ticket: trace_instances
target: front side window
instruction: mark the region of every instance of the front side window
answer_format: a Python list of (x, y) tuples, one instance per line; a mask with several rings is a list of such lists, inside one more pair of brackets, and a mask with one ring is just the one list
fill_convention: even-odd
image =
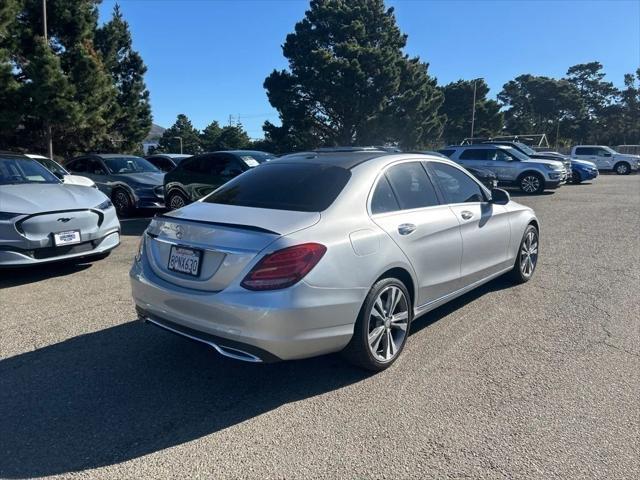
[(64, 176), (69, 174), (61, 165), (54, 161), (50, 159), (46, 158), (47, 159), (35, 159), (40, 163), (46, 168), (53, 173), (57, 175)]
[(60, 183), (59, 179), (52, 173), (36, 161), (32, 159), (12, 158), (4, 158), (0, 157), (0, 185), (22, 184), (35, 183), (50, 183), (55, 184)]
[(86, 173), (87, 171), (88, 160), (85, 158), (75, 160), (71, 161), (68, 165), (68, 169), (73, 172), (76, 173)]
[(104, 162), (112, 173), (117, 174), (139, 173), (144, 172), (160, 172), (160, 170), (143, 158), (134, 156), (124, 156), (120, 157), (114, 157), (104, 158)]
[(480, 202), (484, 201), (484, 196), (481, 188), (471, 177), (462, 171), (452, 166), (437, 162), (431, 162), (430, 166), (435, 175), (435, 179), (448, 204)]
[(401, 209), (409, 209), (433, 206), (439, 204), (436, 192), (424, 168), (420, 162), (409, 162), (393, 166), (387, 170), (386, 175)]

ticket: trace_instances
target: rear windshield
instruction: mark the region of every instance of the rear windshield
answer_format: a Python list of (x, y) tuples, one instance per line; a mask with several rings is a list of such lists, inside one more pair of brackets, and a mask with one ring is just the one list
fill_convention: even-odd
[(257, 168), (251, 169), (227, 183), (202, 200), (207, 203), (221, 204), (270, 209), (309, 212), (316, 212), (326, 210), (333, 202), (347, 183), (351, 175), (350, 171), (340, 167), (329, 165), (302, 163), (298, 164), (290, 163), (267, 163)]

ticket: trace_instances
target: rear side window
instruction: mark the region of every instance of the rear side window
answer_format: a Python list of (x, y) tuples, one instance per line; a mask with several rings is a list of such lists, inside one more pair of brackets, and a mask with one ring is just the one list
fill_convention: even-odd
[(311, 212), (326, 210), (334, 201), (347, 183), (351, 175), (350, 171), (340, 167), (329, 165), (306, 163), (267, 163), (261, 166), (254, 168), (231, 180), (201, 201), (208, 203), (232, 205), (259, 208)]
[(74, 160), (67, 164), (67, 168), (71, 171), (73, 172), (82, 173), (87, 172), (87, 168), (88, 162), (86, 158), (82, 158), (84, 159), (78, 159)]
[(577, 149), (576, 147), (575, 154), (578, 155), (594, 155), (594, 148), (586, 147), (578, 147)]
[(372, 214), (386, 213), (399, 210), (400, 208), (391, 188), (386, 176), (382, 176), (377, 185), (371, 200), (371, 208)]
[(437, 162), (431, 162), (430, 166), (435, 174), (435, 179), (446, 200), (450, 204), (476, 202), (484, 201), (484, 196), (480, 187), (469, 175), (456, 168), (446, 164)]
[(459, 159), (462, 160), (480, 160), (478, 161), (486, 160), (488, 156), (487, 157), (488, 152), (494, 151), (491, 149), (477, 149), (469, 148), (471, 149), (466, 149), (460, 154)]
[(433, 206), (439, 204), (435, 190), (424, 168), (420, 162), (411, 162), (393, 166), (388, 170), (386, 175), (401, 209), (409, 209)]

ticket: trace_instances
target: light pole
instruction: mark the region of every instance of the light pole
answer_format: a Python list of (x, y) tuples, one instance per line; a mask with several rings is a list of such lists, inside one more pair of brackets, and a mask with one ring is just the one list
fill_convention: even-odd
[(183, 141), (182, 137), (178, 136), (175, 136), (172, 138), (177, 139), (180, 141), (180, 154), (183, 154)]
[[(46, 127), (46, 131), (48, 154), (49, 158), (53, 159), (53, 148), (52, 131), (52, 127), (48, 121)], [(46, 0), (42, 0), (43, 20), (43, 34), (45, 43), (48, 48), (47, 20)]]
[(477, 79), (475, 79), (474, 82), (473, 96), (472, 113), (471, 130), (471, 134), (470, 136), (473, 142), (474, 134), (475, 120), (476, 100), (476, 85)]

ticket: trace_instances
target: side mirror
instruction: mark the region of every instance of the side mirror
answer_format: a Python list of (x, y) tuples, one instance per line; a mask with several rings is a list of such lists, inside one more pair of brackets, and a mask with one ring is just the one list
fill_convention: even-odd
[(500, 205), (504, 205), (508, 204), (510, 200), (510, 196), (508, 192), (502, 189), (495, 188), (491, 190), (491, 198), (490, 202), (496, 204)]

